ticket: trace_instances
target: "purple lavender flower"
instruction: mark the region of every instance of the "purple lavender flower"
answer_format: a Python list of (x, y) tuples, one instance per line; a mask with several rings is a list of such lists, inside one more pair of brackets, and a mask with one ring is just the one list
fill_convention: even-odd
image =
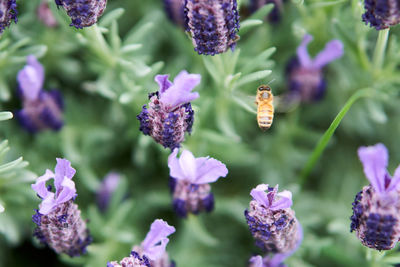
[(96, 23), (98, 19), (103, 13), (106, 7), (107, 0), (55, 0), (55, 3), (59, 6), (63, 6), (71, 20), (70, 26), (73, 26), (78, 29), (82, 29), (83, 27), (87, 27), (91, 26)]
[(13, 20), (16, 24), (17, 22), (17, 14), (18, 16), (16, 0), (0, 0), (0, 33), (1, 35), (5, 28), (9, 27)]
[(222, 53), (228, 50), (228, 48), (234, 49), (238, 37), (237, 33), (239, 29), (239, 18), (236, 0), (186, 0), (185, 9), (186, 31), (190, 32), (195, 49), (198, 54), (211, 55)]
[(185, 0), (164, 0), (164, 7), (167, 14), (171, 21), (178, 25), (183, 26), (185, 25), (185, 12), (184, 14), (185, 6)]
[(288, 257), (284, 255), (286, 254), (276, 254), (272, 257), (266, 256), (263, 258), (260, 256), (259, 255), (251, 257), (249, 261), (249, 267), (288, 267), (282, 262)]
[[(85, 223), (80, 216), (80, 211), (74, 201), (77, 195), (74, 182), (72, 181), (75, 171), (68, 160), (57, 158), (57, 164), (55, 168), (55, 173), (47, 169), (44, 175), (38, 178), (32, 188), (42, 200), (39, 206), (39, 210), (35, 210), (36, 214), (31, 217), (37, 226), (34, 235), (38, 238), (41, 243), (46, 244), (58, 253), (65, 253), (72, 257), (86, 253), (86, 248), (92, 241)], [(51, 192), (52, 186), (50, 185), (46, 186), (46, 182), (51, 179), (54, 179), (55, 192)]]
[(123, 266), (142, 267), (146, 266), (149, 267), (173, 267), (175, 266), (174, 262), (170, 261), (168, 255), (166, 251), (166, 247), (169, 241), (168, 236), (175, 232), (175, 228), (164, 221), (157, 218), (152, 224), (150, 230), (140, 246), (134, 246), (130, 256), (125, 258), (119, 263), (115, 261), (107, 263), (107, 267), (116, 267)]
[(291, 192), (286, 190), (278, 194), (278, 185), (274, 188), (270, 187), (266, 184), (260, 184), (249, 194), (254, 198), (250, 203), (250, 208), (244, 212), (250, 231), (256, 240), (256, 245), (263, 249), (266, 253), (273, 253), (282, 254), (285, 258), (292, 254), (297, 248), (299, 246), (302, 239), (302, 232), (301, 227), (295, 216), (294, 211), (290, 208), (292, 204), (292, 196)]
[(58, 25), (58, 23), (51, 10), (47, 1), (42, 1), (38, 7), (37, 10), (37, 16), (41, 22), (47, 26), (47, 27), (52, 28), (57, 27)]
[(27, 64), (18, 74), (17, 78), (19, 85), (19, 95), (23, 102), (23, 110), (18, 111), (16, 115), (21, 125), (27, 130), (32, 133), (48, 128), (54, 130), (59, 130), (63, 124), (62, 118), (63, 102), (61, 94), (55, 90), (48, 92), (42, 90), (44, 81), (44, 68), (33, 55), (27, 56)]
[(383, 144), (377, 144), (374, 146), (358, 148), (358, 155), (363, 165), (365, 174), (370, 183), (370, 185), (364, 187), (356, 196), (353, 205), (353, 214), (351, 217), (351, 232), (355, 231), (362, 244), (370, 248), (381, 250), (389, 250), (393, 248), (399, 240), (400, 236), (400, 215), (399, 211), (400, 207), (399, 194), (400, 172), (400, 167), (397, 168), (392, 179), (387, 170), (388, 160), (388, 152), (386, 148)]
[(218, 160), (208, 157), (195, 158), (191, 152), (187, 150), (183, 150), (179, 159), (177, 157), (178, 149), (175, 149), (168, 158), (168, 165), (170, 169), (171, 185), (171, 189), (173, 196), (173, 208), (180, 217), (186, 217), (188, 213), (198, 214), (201, 211), (211, 212), (214, 206), (214, 198), (209, 184), (217, 181), (219, 177), (224, 177), (227, 175), (228, 171), (225, 165)]
[(250, 0), (250, 12), (254, 12), (265, 5), (272, 3), (274, 6), (274, 7), (268, 16), (268, 20), (274, 23), (278, 23), (279, 22), (281, 18), (281, 14), (283, 10), (283, 1), (285, 0)]
[(366, 25), (370, 24), (370, 27), (375, 27), (376, 30), (380, 30), (385, 29), (400, 23), (400, 6), (398, 1), (386, 0), (365, 0), (364, 2), (365, 12), (362, 16), (362, 20), (366, 23)]
[(144, 105), (141, 113), (136, 117), (140, 122), (140, 129), (145, 135), (149, 135), (158, 143), (173, 150), (175, 148), (180, 146), (180, 143), (184, 141), (184, 136), (185, 132), (191, 133), (194, 117), (194, 112), (191, 107), (190, 101), (194, 100), (200, 96), (197, 92), (190, 92), (200, 83), (201, 77), (199, 74), (190, 74), (185, 71), (181, 71), (175, 78), (173, 83), (168, 80), (169, 75), (156, 75), (155, 80), (159, 85), (159, 91), (154, 93), (149, 94), (150, 103), (148, 108)]
[(121, 178), (120, 174), (119, 174), (115, 172), (108, 173), (102, 182), (96, 196), (97, 204), (99, 208), (104, 213), (107, 209), (112, 196), (112, 195), (117, 188)]
[(310, 35), (306, 34), (304, 37), (302, 42), (297, 49), (297, 57), (293, 58), (289, 63), (286, 70), (289, 85), (290, 97), (297, 98), (305, 102), (308, 102), (321, 99), (323, 97), (326, 87), (326, 82), (323, 73), (323, 67), (332, 61), (339, 58), (343, 55), (343, 44), (338, 40), (334, 40), (327, 43), (323, 51), (322, 51), (313, 59), (311, 59), (308, 53), (307, 48), (308, 43), (314, 38)]

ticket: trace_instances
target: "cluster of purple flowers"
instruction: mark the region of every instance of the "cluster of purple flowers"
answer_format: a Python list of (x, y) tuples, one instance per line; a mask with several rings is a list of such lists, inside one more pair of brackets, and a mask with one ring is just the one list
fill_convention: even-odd
[(12, 21), (17, 22), (17, 13), (18, 15), (16, 0), (0, 0), (0, 35), (4, 30), (5, 28), (9, 27)]
[(400, 23), (400, 6), (398, 1), (386, 0), (364, 0), (365, 12), (362, 16), (362, 20), (368, 25), (369, 24), (377, 30), (385, 29)]
[(260, 255), (250, 258), (250, 267), (276, 267), (283, 266), (283, 261), (297, 250), (303, 238), (302, 230), (301, 226), (297, 220), (294, 211), (290, 208), (292, 204), (292, 196), (291, 192), (286, 190), (278, 194), (278, 186), (272, 187), (266, 184), (261, 184), (252, 190), (250, 194), (253, 199), (250, 203), (250, 208), (244, 212), (249, 229), (256, 241), (256, 245), (262, 249), (267, 254), (263, 259)]

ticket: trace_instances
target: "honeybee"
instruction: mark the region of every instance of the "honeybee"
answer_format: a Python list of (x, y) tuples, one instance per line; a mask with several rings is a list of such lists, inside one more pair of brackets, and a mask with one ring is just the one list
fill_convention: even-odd
[(256, 103), (258, 107), (257, 108), (257, 121), (260, 128), (264, 131), (268, 130), (270, 128), (273, 121), (274, 114), (273, 97), (274, 99), (271, 89), (268, 85), (260, 85), (257, 90)]

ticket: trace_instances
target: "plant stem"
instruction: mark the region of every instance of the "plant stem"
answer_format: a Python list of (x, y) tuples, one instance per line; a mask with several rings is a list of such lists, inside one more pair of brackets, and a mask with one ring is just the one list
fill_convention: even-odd
[(378, 70), (382, 70), (381, 69), (383, 65), (385, 53), (386, 48), (389, 34), (389, 29), (390, 28), (379, 31), (376, 45), (373, 56), (373, 69), (374, 71)]
[(372, 92), (373, 92), (371, 88), (366, 88), (359, 90), (351, 96), (337, 115), (333, 121), (330, 126), (323, 135), (318, 142), (317, 145), (312, 153), (305, 166), (301, 172), (299, 184), (302, 186), (305, 184), (310, 173), (314, 167), (317, 161), (326, 147), (329, 141), (342, 120), (351, 107), (357, 100), (361, 98), (370, 96)]

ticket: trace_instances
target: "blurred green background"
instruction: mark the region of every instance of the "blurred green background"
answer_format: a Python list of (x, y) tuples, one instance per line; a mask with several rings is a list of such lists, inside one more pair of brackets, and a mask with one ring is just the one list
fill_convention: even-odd
[[(248, 1), (239, 1), (242, 27), (236, 51), (216, 56), (200, 56), (195, 53), (190, 39), (182, 29), (168, 21), (161, 0), (110, 0), (105, 13), (97, 25), (80, 31), (69, 27), (69, 18), (50, 1), (51, 8), (59, 23), (57, 28), (47, 28), (35, 16), (40, 0), (18, 1), (19, 21), (0, 37), (0, 110), (13, 112), (22, 107), (16, 93), (16, 74), (24, 66), (27, 54), (35, 54), (46, 69), (45, 89), (58, 88), (66, 98), (65, 125), (60, 132), (45, 131), (35, 135), (27, 134), (14, 119), (0, 122), (0, 142), (8, 139), (10, 150), (5, 152), (6, 143), (0, 143), (0, 163), (5, 164), (22, 156), (23, 160), (0, 166), (0, 203), (6, 210), (0, 214), (0, 266), (105, 266), (107, 261), (117, 260), (129, 255), (132, 245), (141, 243), (154, 219), (161, 218), (178, 229), (171, 237), (167, 249), (170, 256), (181, 267), (247, 266), (248, 259), (255, 254), (260, 254), (248, 229), (243, 213), (251, 199), (248, 192), (258, 184), (266, 183), (293, 191), (294, 211), (304, 230), (304, 240), (300, 248), (286, 263), (290, 266), (389, 266), (400, 261), (400, 256), (395, 250), (385, 254), (366, 250), (350, 231), (351, 204), (355, 195), (367, 183), (356, 153), (358, 146), (383, 142), (391, 152), (389, 169), (392, 173), (400, 161), (400, 114), (399, 95), (400, 71), (399, 27), (391, 28), (383, 65), (379, 66), (373, 56), (376, 51), (377, 31), (362, 23), (363, 3), (357, 0), (309, 1), (287, 1), (284, 6), (281, 23), (273, 24), (264, 19), (271, 8), (267, 6), (250, 18), (246, 9)], [(230, 173), (212, 185), (216, 203), (214, 212), (180, 220), (173, 212), (168, 185), (169, 173), (167, 162), (169, 151), (141, 133), (136, 116), (147, 101), (147, 94), (159, 89), (153, 79), (156, 74), (170, 74), (172, 78), (183, 69), (203, 75), (201, 83), (196, 89), (201, 97), (194, 101), (195, 121), (192, 134), (186, 137), (183, 147), (198, 157), (208, 155), (226, 163)], [(32, 236), (34, 225), (30, 218), (40, 202), (29, 185), (47, 169), (54, 169), (56, 157), (68, 158), (77, 172), (74, 178), (78, 194), (77, 201), (94, 239), (86, 255), (76, 258), (56, 254), (48, 248), (43, 248)], [(275, 96), (282, 96), (288, 91), (284, 72), (287, 62), (294, 54), (305, 33), (313, 34), (314, 40), (308, 48), (313, 57), (331, 39), (339, 39), (344, 43), (345, 55), (324, 69), (328, 84), (324, 100), (305, 104), (301, 103), (283, 112), (277, 111), (271, 129), (263, 133), (257, 126), (254, 101), (257, 86), (272, 80), (271, 86)], [(305, 166), (321, 137), (349, 98), (361, 90), (367, 91), (351, 107), (321, 155), (306, 177)], [(120, 172), (124, 177), (113, 197), (111, 206), (105, 214), (99, 212), (95, 202), (95, 194), (103, 177), (110, 171)]]

